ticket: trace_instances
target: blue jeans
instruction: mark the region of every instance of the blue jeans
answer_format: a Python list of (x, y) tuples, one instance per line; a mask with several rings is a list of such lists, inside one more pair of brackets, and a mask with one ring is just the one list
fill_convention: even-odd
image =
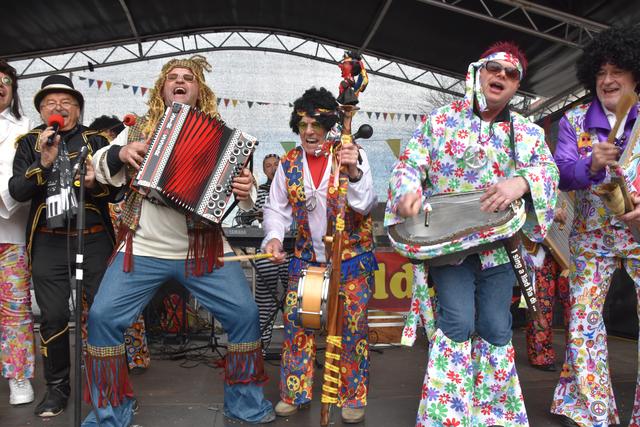
[[(185, 260), (167, 260), (150, 257), (133, 256), (133, 271), (127, 273), (123, 271), (123, 254), (119, 253), (105, 274), (88, 316), (88, 344), (97, 347), (112, 347), (123, 343), (123, 332), (138, 316), (162, 283), (172, 278), (183, 284), (221, 323), (228, 335), (229, 343), (247, 343), (260, 341), (258, 310), (239, 262), (227, 262), (223, 267), (198, 277), (191, 275), (185, 278)], [(225, 383), (225, 415), (249, 422), (258, 422), (273, 410), (271, 403), (264, 399), (262, 387), (254, 383), (238, 383), (230, 385)], [(129, 427), (132, 418), (131, 399), (125, 398), (123, 405), (98, 407), (96, 398), (97, 394), (96, 384), (91, 384), (94, 412), (83, 422), (83, 426), (96, 425), (96, 415), (100, 420), (99, 426)]]
[(438, 302), (436, 321), (437, 327), (450, 339), (457, 342), (463, 342), (468, 340), (474, 332), (489, 343), (498, 346), (505, 346), (512, 338), (512, 321), (510, 309), (513, 287), (516, 281), (515, 274), (510, 263), (500, 265), (482, 270), (478, 255), (470, 255), (459, 265), (450, 265), (435, 267), (429, 267), (429, 272), (435, 284)]

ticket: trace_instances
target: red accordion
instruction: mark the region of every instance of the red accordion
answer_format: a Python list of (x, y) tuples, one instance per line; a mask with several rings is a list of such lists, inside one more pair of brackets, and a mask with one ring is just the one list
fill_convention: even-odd
[(166, 111), (156, 130), (147, 153), (133, 183), (138, 190), (149, 197), (158, 200), (181, 211), (192, 214), (201, 219), (211, 223), (220, 223), (232, 191), (231, 186), (232, 181), (246, 165), (257, 144), (256, 139), (238, 130), (227, 127), (223, 121), (199, 111), (184, 104), (174, 103)]

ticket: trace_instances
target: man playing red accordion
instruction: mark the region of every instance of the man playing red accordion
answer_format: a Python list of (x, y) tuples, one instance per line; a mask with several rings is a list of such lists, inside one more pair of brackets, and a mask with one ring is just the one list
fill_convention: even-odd
[[(130, 426), (133, 415), (134, 398), (128, 376), (123, 341), (123, 331), (138, 315), (160, 285), (170, 277), (178, 280), (194, 294), (202, 304), (220, 320), (229, 338), (228, 351), (225, 359), (224, 412), (226, 416), (252, 423), (271, 422), (275, 417), (271, 403), (264, 399), (261, 385), (266, 379), (263, 367), (258, 312), (245, 277), (238, 262), (228, 262), (223, 265), (210, 265), (207, 250), (224, 245), (224, 252), (232, 252), (217, 227), (211, 227), (168, 207), (154, 203), (136, 192), (129, 192), (118, 227), (118, 237), (122, 247), (107, 271), (89, 315), (88, 329), (89, 333), (86, 366), (89, 385), (84, 396), (93, 404), (93, 412), (85, 419), (83, 426)], [(127, 183), (127, 167), (139, 168), (148, 147), (144, 140), (153, 133), (167, 106), (177, 102), (190, 105), (209, 115), (217, 116), (216, 97), (205, 82), (204, 72), (211, 69), (204, 57), (196, 56), (189, 59), (174, 59), (165, 64), (150, 94), (149, 109), (142, 123), (142, 138), (129, 130), (123, 131), (110, 147), (97, 153), (94, 159), (98, 180), (119, 187)], [(235, 197), (248, 209), (253, 183), (250, 171), (246, 169), (234, 179), (232, 187)]]

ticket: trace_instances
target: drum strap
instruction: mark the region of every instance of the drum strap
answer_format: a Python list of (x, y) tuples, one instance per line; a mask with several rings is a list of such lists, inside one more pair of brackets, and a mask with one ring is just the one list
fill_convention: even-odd
[(525, 299), (531, 319), (535, 320), (534, 325), (539, 325), (543, 330), (546, 326), (546, 321), (538, 306), (533, 283), (528, 275), (527, 266), (522, 255), (520, 234), (516, 233), (510, 238), (503, 240), (503, 244), (515, 273), (517, 282), (520, 288), (521, 292)]
[[(542, 329), (546, 328), (546, 321), (539, 308), (537, 302), (534, 285), (528, 274), (527, 267), (522, 255), (520, 233), (518, 232), (509, 238), (502, 241), (511, 264), (516, 275), (516, 280), (525, 299), (531, 319), (537, 320), (533, 323)], [(513, 118), (510, 121), (510, 140), (514, 162), (517, 170), (517, 157), (515, 144)]]

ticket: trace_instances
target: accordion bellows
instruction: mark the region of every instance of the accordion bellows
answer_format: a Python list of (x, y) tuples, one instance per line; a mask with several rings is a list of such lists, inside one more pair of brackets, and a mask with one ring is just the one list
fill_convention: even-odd
[(438, 195), (429, 198), (427, 212), (405, 220), (404, 222), (390, 226), (388, 233), (392, 245), (397, 252), (411, 259), (424, 260), (430, 265), (441, 265), (457, 263), (469, 255), (502, 246), (501, 240), (511, 237), (524, 225), (526, 219), (525, 204), (520, 200), (512, 203), (510, 208), (502, 212), (489, 213), (480, 211), (480, 198), (482, 190), (464, 193), (450, 193)]
[(227, 127), (222, 120), (205, 114), (185, 104), (174, 103), (166, 111), (155, 132), (148, 151), (133, 184), (142, 193), (180, 211), (193, 214), (199, 219), (212, 223), (220, 223), (230, 198), (232, 181), (246, 165), (257, 144), (256, 139), (238, 130)]

